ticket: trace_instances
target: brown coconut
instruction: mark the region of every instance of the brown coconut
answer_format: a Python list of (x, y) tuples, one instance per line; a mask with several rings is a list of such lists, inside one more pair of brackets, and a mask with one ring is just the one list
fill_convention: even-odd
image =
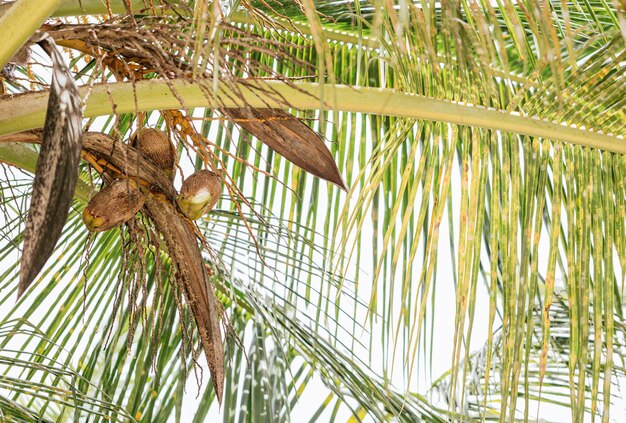
[(153, 128), (145, 127), (138, 130), (132, 140), (132, 146), (138, 149), (146, 158), (150, 160), (165, 172), (168, 177), (173, 180), (175, 175), (176, 153), (175, 149), (168, 136), (165, 132)]
[(144, 206), (144, 195), (138, 188), (134, 181), (126, 179), (118, 179), (103, 189), (92, 198), (86, 207), (83, 212), (83, 220), (87, 228), (91, 231), (102, 232), (124, 223), (133, 217)]
[(218, 201), (222, 191), (223, 180), (221, 176), (209, 170), (201, 170), (196, 172), (184, 180), (177, 201), (180, 208), (187, 217), (193, 220), (197, 219), (212, 209)]

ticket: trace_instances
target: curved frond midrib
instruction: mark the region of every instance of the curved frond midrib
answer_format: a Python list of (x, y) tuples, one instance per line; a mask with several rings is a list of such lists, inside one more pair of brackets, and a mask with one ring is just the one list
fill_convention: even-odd
[[(84, 117), (94, 117), (114, 113), (128, 113), (175, 108), (218, 107), (294, 108), (304, 110), (328, 109), (339, 111), (429, 120), (482, 128), (564, 142), (626, 155), (626, 142), (621, 135), (604, 134), (590, 130), (572, 127), (510, 112), (432, 98), (385, 89), (299, 82), (266, 81), (253, 87), (247, 82), (233, 85), (220, 84), (216, 93), (209, 95), (213, 81), (199, 80), (193, 83), (181, 79), (169, 80), (148, 80), (137, 83), (118, 83), (95, 86), (88, 97)], [(48, 93), (45, 91), (4, 98), (0, 103), (0, 135), (42, 127), (45, 117)], [(87, 87), (83, 87), (81, 94), (86, 95)]]

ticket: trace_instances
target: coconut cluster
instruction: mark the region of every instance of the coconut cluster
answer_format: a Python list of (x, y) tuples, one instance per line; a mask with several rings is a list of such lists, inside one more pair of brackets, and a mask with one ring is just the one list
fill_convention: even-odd
[[(95, 195), (89, 202), (83, 212), (83, 220), (86, 226), (90, 231), (101, 232), (123, 224), (135, 216), (138, 211), (143, 207), (145, 199), (144, 194), (133, 180), (126, 178), (115, 180)], [(213, 208), (221, 195), (223, 180), (221, 176), (209, 170), (199, 170), (184, 180), (179, 194), (176, 199), (181, 212), (192, 220), (197, 220)], [(131, 139), (131, 145), (137, 149), (145, 158), (156, 165), (173, 181), (177, 159), (175, 147), (166, 133), (157, 129), (145, 127), (140, 129)]]

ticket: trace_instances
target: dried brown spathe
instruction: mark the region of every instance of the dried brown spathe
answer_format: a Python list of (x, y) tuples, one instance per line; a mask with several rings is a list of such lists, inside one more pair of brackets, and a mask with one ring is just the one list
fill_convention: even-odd
[(46, 33), (38, 35), (38, 43), (51, 58), (53, 63), (51, 89), (42, 137), (42, 147), (38, 158), (28, 219), (24, 233), (24, 249), (21, 260), (18, 297), (25, 292), (51, 255), (60, 236), (71, 205), (78, 176), (78, 167), (80, 159), (82, 138), (82, 101), (72, 75), (68, 68), (60, 51), (52, 39)]
[(220, 404), (223, 396), (225, 372), (224, 349), (221, 336), (220, 325), (220, 319), (221, 315), (218, 303), (207, 275), (200, 250), (194, 234), (188, 223), (181, 214), (176, 211), (175, 207), (168, 199), (150, 195), (146, 197), (145, 210), (155, 224), (165, 241), (169, 255), (176, 267), (174, 274), (176, 281), (182, 289), (187, 303), (191, 307), (196, 323), (200, 339), (206, 358), (217, 398)]
[(284, 110), (268, 108), (222, 108), (220, 111), (280, 155), (302, 169), (311, 174), (334, 184), (343, 190), (347, 189), (331, 153), (321, 137), (301, 120)]

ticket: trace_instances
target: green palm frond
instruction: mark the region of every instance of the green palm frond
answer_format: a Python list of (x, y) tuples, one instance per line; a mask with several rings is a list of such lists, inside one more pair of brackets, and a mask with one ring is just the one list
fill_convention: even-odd
[[(66, 363), (68, 353), (60, 345), (48, 338), (37, 328), (22, 319), (5, 320), (0, 328), (0, 352), (2, 367), (5, 371), (0, 379), (0, 388), (4, 391), (12, 394), (0, 396), (2, 419), (21, 421), (52, 421), (51, 416), (61, 417), (73, 414), (78, 418), (81, 414), (101, 418), (109, 415), (113, 421), (126, 421), (133, 418), (120, 406)], [(37, 349), (30, 349), (35, 343), (39, 344)]]
[[(15, 293), (17, 265), (7, 266), (15, 257), (17, 243), (7, 244), (3, 252), (3, 268), (9, 268), (3, 277), (3, 302), (7, 307), (7, 324), (16, 316), (22, 316), (47, 333), (55, 343), (64, 344), (67, 354), (60, 365), (79, 368), (81, 377), (99, 386), (104, 395), (136, 419), (150, 419), (180, 408), (186, 376), (199, 363), (190, 355), (196, 348), (197, 340), (175, 341), (190, 332), (187, 312), (179, 313), (180, 305), (164, 277), (169, 271), (168, 259), (164, 257), (159, 262), (151, 251), (144, 251), (145, 257), (134, 257), (137, 241), (115, 229), (89, 241), (80, 221), (81, 202), (77, 202), (59, 248), (73, 261), (58, 260), (40, 279), (33, 294), (35, 306), (25, 310), (20, 306), (24, 301), (9, 309)], [(358, 322), (341, 323), (336, 314), (347, 315), (333, 302), (334, 311), (312, 317), (307, 313), (293, 313), (297, 310), (329, 308), (321, 289), (311, 288), (310, 295), (316, 302), (300, 293), (300, 274), (306, 275), (318, 285), (322, 280), (335, 287), (340, 284), (310, 257), (301, 253), (299, 247), (323, 257), (327, 252), (292, 230), (267, 210), (265, 221), (255, 221), (253, 216), (247, 216), (256, 234), (266, 233), (263, 237), (263, 248), (258, 249), (239, 216), (226, 210), (213, 213), (206, 229), (211, 244), (233, 277), (217, 277), (216, 284), (232, 308), (231, 322), (234, 335), (245, 342), (248, 338), (245, 331), (249, 323), (263, 322), (261, 337), (244, 350), (233, 344), (230, 365), (234, 374), (246, 374), (263, 384), (267, 383), (267, 374), (255, 372), (268, 371), (283, 375), (290, 374), (292, 361), (305, 355), (305, 363), (318, 362), (307, 370), (308, 377), (297, 386), (287, 381), (280, 382), (274, 394), (283, 395), (278, 412), (286, 419), (300, 396), (289, 391), (305, 389), (307, 383), (318, 367), (328, 367), (333, 354), (318, 356), (319, 351), (310, 349), (298, 350), (280, 347), (273, 352), (273, 362), (278, 368), (255, 367), (257, 342), (267, 342), (266, 336), (277, 346), (290, 345), (288, 333), (267, 332), (267, 327), (277, 327), (276, 316), (270, 321), (253, 317), (259, 304), (272, 310), (285, 309), (294, 331), (304, 332), (304, 336), (338, 340), (336, 348), (343, 350), (347, 360), (354, 359), (352, 352), (360, 342), (356, 336), (367, 332)], [(14, 178), (9, 186), (15, 194), (20, 188), (24, 191), (3, 206), (15, 205), (15, 217), (5, 229), (4, 238), (10, 238), (23, 227), (23, 214), (14, 201), (28, 197), (29, 180), (19, 183)], [(33, 406), (37, 415), (53, 420), (73, 410), (72, 403), (63, 408), (43, 409)], [(25, 344), (47, 357), (54, 353), (46, 344), (52, 341), (31, 336)], [(254, 400), (265, 411), (279, 405), (263, 404), (267, 387), (261, 387)], [(77, 385), (91, 402), (95, 401), (97, 390), (83, 382)], [(202, 395), (208, 405), (198, 410), (197, 420), (207, 411), (214, 398), (211, 388)], [(42, 377), (30, 373), (22, 378), (45, 385), (47, 373)], [(37, 304), (45, 304), (51, 312), (41, 317), (37, 312)], [(21, 332), (31, 323), (20, 320), (12, 331)], [(29, 358), (23, 346), (16, 351), (23, 361), (29, 362)], [(260, 410), (251, 410), (251, 414), (241, 412), (240, 419), (252, 419)], [(260, 271), (269, 264), (276, 270), (262, 277)], [(59, 277), (76, 267), (77, 278)], [(24, 393), (10, 387), (18, 396), (11, 400), (24, 400)], [(353, 395), (366, 395), (358, 387), (353, 387)], [(7, 333), (4, 342), (14, 341), (13, 333)], [(340, 281), (346, 293), (350, 285), (345, 281)], [(341, 339), (352, 339), (352, 344), (342, 345)], [(6, 370), (17, 367), (14, 362), (8, 362)], [(60, 275), (46, 284), (50, 274)], [(354, 298), (355, 307), (366, 308)], [(114, 416), (108, 408), (102, 415)], [(236, 394), (231, 400), (236, 405), (239, 398)], [(151, 387), (147, 395), (144, 390), (147, 385)], [(140, 267), (141, 259), (149, 264)], [(238, 274), (246, 279), (235, 279)]]
[[(551, 334), (549, 341), (551, 350), (547, 359), (548, 370), (541, 382), (541, 346), (538, 342), (541, 337), (541, 319), (536, 319), (532, 329), (535, 342), (531, 347), (528, 358), (525, 363), (523, 376), (527, 381), (515, 394), (524, 399), (525, 406), (515, 414), (517, 419), (535, 419), (542, 414), (541, 405), (536, 403), (541, 397), (542, 404), (561, 407), (560, 412), (564, 413), (569, 406), (570, 396), (570, 388), (568, 363), (570, 351), (571, 329), (569, 319), (570, 312), (565, 292), (557, 295), (550, 312), (550, 318), (552, 323)], [(489, 370), (485, 367), (491, 346), (486, 344), (483, 348), (469, 356), (468, 370), (470, 375), (466, 390), (461, 397), (463, 402), (453, 403), (452, 408), (472, 418), (493, 418), (500, 414), (500, 402), (506, 399), (506, 394), (502, 390), (502, 381), (498, 379), (498, 371), (502, 366), (502, 358), (497, 351), (492, 357)], [(623, 364), (619, 353), (614, 352), (615, 362), (610, 370), (605, 368), (599, 376), (599, 383), (612, 384), (611, 402), (621, 399), (619, 392), (621, 388), (620, 377), (624, 372)], [(432, 386), (428, 396), (433, 401), (439, 397), (443, 408), (451, 407), (446, 401), (451, 383), (450, 372), (446, 372)], [(599, 397), (592, 386), (584, 385), (584, 413), (588, 419), (593, 413), (600, 414), (595, 408), (605, 398)], [(595, 380), (593, 365), (588, 365), (584, 370), (586, 380)], [(503, 340), (503, 335), (499, 327), (494, 333), (493, 345), (498, 346)], [(619, 318), (614, 325), (619, 337), (623, 336), (625, 326)], [(534, 313), (538, 318), (543, 313), (540, 309), (535, 309)], [(589, 337), (589, 348), (594, 348), (593, 337)], [(607, 354), (606, 346), (602, 346), (602, 353)], [(491, 378), (485, 377), (488, 372), (492, 374)], [(529, 406), (533, 402), (535, 409)]]

